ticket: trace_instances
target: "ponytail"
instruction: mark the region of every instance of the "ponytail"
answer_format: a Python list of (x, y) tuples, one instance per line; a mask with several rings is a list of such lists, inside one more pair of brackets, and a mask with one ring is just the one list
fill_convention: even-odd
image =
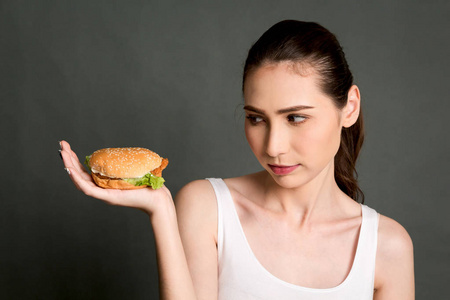
[(358, 202), (364, 203), (364, 194), (360, 188), (357, 179), (358, 175), (356, 169), (356, 162), (364, 140), (364, 126), (362, 113), (359, 117), (354, 125), (348, 128), (342, 128), (340, 147), (334, 159), (335, 165), (335, 169), (334, 173), (336, 182), (340, 189), (350, 197)]

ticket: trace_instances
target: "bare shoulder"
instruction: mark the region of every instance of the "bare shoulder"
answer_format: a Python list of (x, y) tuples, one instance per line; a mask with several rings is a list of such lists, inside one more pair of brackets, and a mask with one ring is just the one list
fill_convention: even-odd
[(192, 202), (196, 203), (199, 201), (205, 201), (210, 202), (211, 200), (215, 200), (215, 195), (212, 186), (208, 180), (195, 180), (185, 185), (177, 194), (175, 199), (176, 203), (184, 204), (184, 202)]
[(405, 256), (405, 254), (412, 254), (413, 248), (413, 244), (409, 234), (403, 226), (396, 221), (390, 218), (380, 214), (378, 233), (378, 243), (377, 258), (382, 259), (392, 259), (401, 258)]
[(190, 228), (194, 230), (208, 231), (209, 234), (216, 236), (217, 230), (217, 204), (213, 187), (208, 180), (197, 180), (189, 183), (182, 188), (177, 194), (175, 198), (175, 203), (180, 230), (187, 230)]
[(378, 243), (376, 260), (375, 289), (376, 290), (374, 299), (414, 299), (414, 269), (413, 246), (412, 239), (404, 227), (396, 221), (386, 216), (380, 215), (378, 233)]

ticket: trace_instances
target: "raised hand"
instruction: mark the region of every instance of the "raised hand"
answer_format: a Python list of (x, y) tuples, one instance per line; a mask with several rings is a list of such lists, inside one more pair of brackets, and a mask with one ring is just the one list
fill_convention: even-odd
[(76, 154), (71, 148), (68, 142), (64, 141), (60, 141), (61, 149), (60, 151), (66, 171), (77, 188), (87, 195), (101, 200), (109, 204), (114, 205), (124, 206), (137, 208), (151, 215), (160, 209), (159, 207), (169, 204), (169, 205), (173, 205), (172, 197), (170, 191), (164, 186), (158, 190), (154, 190), (150, 188), (146, 188), (133, 190), (127, 190), (105, 189), (98, 187), (93, 181), (91, 176), (80, 162)]

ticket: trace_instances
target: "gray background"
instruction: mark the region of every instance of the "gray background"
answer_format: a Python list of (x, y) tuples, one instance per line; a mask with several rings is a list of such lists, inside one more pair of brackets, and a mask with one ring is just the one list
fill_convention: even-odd
[(0, 1), (1, 188), (0, 193), (0, 299), (155, 299), (157, 295), (157, 275), (152, 232), (147, 216), (137, 210), (110, 206), (83, 195), (72, 186), (58, 155), (58, 140), (67, 139), (82, 158), (99, 148), (110, 146), (141, 146), (151, 148), (171, 160), (164, 175), (173, 195), (187, 182), (199, 178), (236, 176), (261, 169), (246, 143), (243, 131), (242, 96), (240, 91), (242, 66), (249, 47), (271, 25), (283, 19), (297, 19), (319, 22), (337, 35), (343, 46), (362, 94), (367, 130), (367, 138), (358, 167), (367, 205), (397, 220), (409, 231), (415, 246), (416, 291), (418, 299), (448, 299), (450, 229), (448, 223), (450, 175), (448, 126), (449, 100), (450, 7), (448, 1), (231, 1), (216, 2), (164, 1)]

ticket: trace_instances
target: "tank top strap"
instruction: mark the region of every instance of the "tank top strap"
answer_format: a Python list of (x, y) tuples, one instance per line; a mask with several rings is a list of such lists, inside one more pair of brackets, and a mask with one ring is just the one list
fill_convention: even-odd
[(214, 190), (216, 197), (217, 202), (218, 222), (218, 257), (220, 262), (223, 254), (224, 245), (229, 239), (225, 238), (225, 235), (233, 236), (234, 242), (237, 242), (235, 238), (239, 237), (240, 228), (236, 218), (237, 218), (235, 208), (231, 194), (227, 186), (224, 181), (220, 178), (206, 178), (211, 184)]
[(377, 245), (378, 235), (378, 230), (379, 214), (373, 209), (365, 205), (361, 204), (362, 210), (362, 221), (356, 254), (351, 272), (351, 276), (353, 280), (360, 281), (371, 284), (371, 287), (366, 290), (373, 291), (374, 278), (375, 272), (375, 265)]

